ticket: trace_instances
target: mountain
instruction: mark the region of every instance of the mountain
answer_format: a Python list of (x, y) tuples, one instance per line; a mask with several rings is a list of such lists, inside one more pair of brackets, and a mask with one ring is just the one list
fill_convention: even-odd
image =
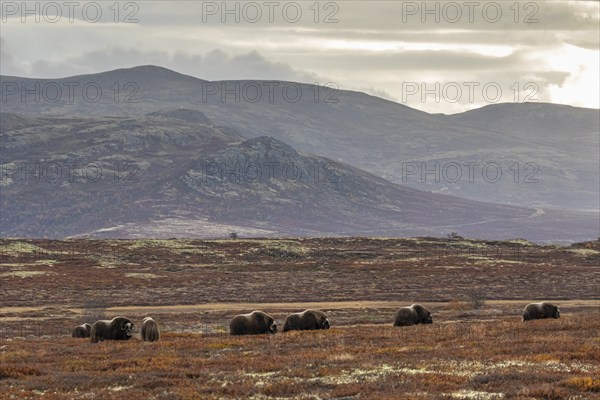
[(193, 147), (199, 143), (206, 152), (221, 148), (227, 143), (246, 140), (232, 129), (191, 123), (181, 119), (158, 116), (144, 116), (136, 118), (47, 116), (26, 119), (2, 112), (0, 118), (3, 122), (0, 179), (0, 216), (2, 235), (62, 237), (117, 224), (124, 220), (133, 221), (147, 218), (149, 214), (142, 204), (136, 203), (140, 198), (158, 196), (160, 188), (167, 187), (173, 178), (197, 152)]
[[(291, 82), (246, 80), (209, 82), (155, 66), (142, 66), (97, 74), (58, 79), (37, 80), (5, 76), (0, 77), (3, 111), (31, 115), (50, 114), (137, 117), (160, 110), (192, 109), (200, 111), (217, 124), (230, 127), (248, 138), (269, 136), (288, 144), (300, 152), (320, 155), (362, 169), (382, 178), (421, 190), (448, 194), (481, 201), (547, 209), (590, 210), (598, 212), (600, 200), (600, 183), (598, 179), (600, 142), (599, 111), (544, 103), (497, 104), (455, 115), (430, 114), (362, 93)], [(63, 88), (60, 96), (54, 95), (56, 87)], [(39, 93), (39, 99), (21, 89)]]
[[(546, 103), (533, 103), (509, 103), (489, 105), (481, 108), (449, 116), (450, 119), (462, 124), (486, 129), (495, 132), (507, 134), (512, 134), (516, 136), (525, 135), (536, 141), (565, 139), (561, 136), (568, 135), (573, 139), (585, 138), (585, 135), (598, 130), (600, 114), (598, 110)], [(598, 141), (598, 137), (594, 138)]]
[(490, 204), (421, 191), (393, 183), (351, 166), (323, 157), (303, 153), (270, 136), (246, 139), (235, 130), (214, 123), (199, 110), (176, 109), (158, 111), (136, 117), (24, 116), (2, 113), (2, 140), (0, 188), (0, 236), (43, 236), (52, 238), (75, 236), (120, 237), (222, 237), (233, 231), (243, 236), (308, 236), (351, 235), (387, 236), (443, 235), (456, 230), (465, 235), (489, 238), (510, 238), (521, 236), (540, 241), (563, 241), (594, 237), (596, 226), (589, 214), (557, 212), (543, 214), (530, 208)]

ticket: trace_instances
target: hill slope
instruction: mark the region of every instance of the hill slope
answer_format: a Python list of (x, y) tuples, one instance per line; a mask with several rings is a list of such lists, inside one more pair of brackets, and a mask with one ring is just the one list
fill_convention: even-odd
[[(58, 101), (35, 101), (34, 95), (8, 94), (2, 110), (18, 113), (42, 114), (138, 116), (164, 109), (186, 108), (200, 110), (216, 123), (234, 128), (248, 138), (267, 135), (287, 143), (300, 151), (321, 155), (362, 169), (397, 183), (404, 183), (416, 189), (452, 194), (471, 199), (543, 208), (558, 207), (567, 209), (598, 210), (600, 187), (597, 177), (599, 166), (599, 111), (548, 104), (499, 104), (451, 116), (429, 114), (389, 101), (357, 92), (328, 89), (299, 83), (272, 81), (234, 81), (208, 82), (158, 67), (143, 66), (91, 75), (49, 80), (35, 80), (13, 77), (0, 77), (1, 83), (32, 88), (38, 83), (42, 94), (54, 84), (64, 88), (73, 86), (73, 99), (68, 98), (66, 88)], [(86, 84), (102, 89), (102, 96), (97, 100), (82, 90)]]
[(541, 241), (577, 240), (596, 236), (594, 220), (584, 213), (540, 213), (533, 209), (484, 203), (426, 192), (395, 184), (364, 171), (326, 158), (300, 153), (287, 144), (268, 136), (246, 139), (235, 130), (214, 124), (200, 111), (180, 109), (173, 111), (161, 111), (138, 117), (29, 117), (3, 113), (1, 194), (0, 199), (2, 236), (37, 236), (58, 237), (88, 235), (104, 237), (221, 237), (234, 230), (245, 236), (300, 235), (307, 236), (338, 235), (406, 236), (419, 235), (443, 235), (452, 231), (485, 238), (509, 238), (519, 236)]

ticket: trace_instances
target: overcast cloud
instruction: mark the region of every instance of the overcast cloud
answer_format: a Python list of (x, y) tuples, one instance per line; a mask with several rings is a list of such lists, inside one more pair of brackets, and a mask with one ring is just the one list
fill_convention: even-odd
[[(112, 2), (80, 2), (73, 10), (72, 18), (64, 2), (58, 1), (59, 12), (47, 2), (28, 2), (27, 10), (39, 10), (38, 15), (27, 14), (19, 2), (2, 1), (0, 69), (3, 75), (55, 78), (146, 64), (155, 64), (207, 80), (238, 79), (277, 79), (315, 83), (336, 82), (341, 89), (361, 90), (430, 112), (453, 113), (495, 102), (529, 99), (587, 107), (599, 108), (599, 2), (519, 2), (476, 2), (472, 9), (463, 2), (428, 2), (424, 9), (421, 2), (390, 1), (386, 2), (358, 1), (324, 2), (273, 2), (270, 7), (264, 2), (228, 2), (229, 15), (219, 2), (155, 1), (121, 2), (117, 15)], [(97, 9), (103, 16), (94, 22)]]

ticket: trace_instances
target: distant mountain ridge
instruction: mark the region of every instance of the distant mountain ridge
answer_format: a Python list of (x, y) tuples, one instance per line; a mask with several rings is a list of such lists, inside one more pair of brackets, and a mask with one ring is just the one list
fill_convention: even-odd
[[(417, 189), (448, 194), (481, 201), (547, 208), (560, 208), (572, 210), (598, 210), (600, 202), (600, 183), (598, 179), (600, 140), (599, 110), (541, 103), (495, 104), (456, 115), (429, 114), (403, 105), (358, 92), (331, 89), (293, 82), (240, 80), (209, 82), (156, 66), (141, 66), (89, 75), (45, 80), (0, 76), (3, 91), (2, 111), (36, 116), (40, 114), (138, 116), (161, 110), (191, 109), (200, 111), (216, 124), (232, 128), (247, 138), (268, 135), (289, 144), (299, 151), (320, 155), (355, 166), (397, 183), (405, 184)], [(56, 101), (35, 102), (31, 94), (21, 98), (20, 85), (32, 88), (37, 83), (50, 94), (55, 84), (63, 88), (63, 95)], [(103, 91), (98, 100), (92, 98), (96, 85)], [(67, 97), (67, 87), (73, 87), (73, 100)], [(89, 95), (83, 96), (83, 89), (87, 84)], [(10, 89), (18, 90), (16, 94), (6, 93)], [(499, 173), (500, 180), (492, 179)]]
[[(152, 65), (60, 79), (42, 80), (0, 76), (2, 111), (0, 116), (1, 214), (2, 235), (60, 237), (86, 235), (105, 237), (219, 237), (234, 229), (245, 236), (314, 235), (435, 236), (455, 231), (468, 236), (497, 239), (519, 236), (538, 241), (564, 241), (593, 239), (599, 236), (598, 202), (599, 136), (598, 111), (551, 104), (497, 104), (455, 115), (430, 114), (359, 92), (335, 91), (302, 83), (270, 81), (205, 81)], [(56, 101), (32, 101), (33, 94), (10, 93), (11, 85), (46, 88), (46, 96), (54, 87), (74, 88), (73, 98), (64, 94)], [(31, 181), (39, 168), (61, 165), (63, 176), (53, 181), (47, 177)], [(103, 95), (95, 100), (78, 89), (100, 87)], [(258, 100), (251, 100), (257, 86), (266, 90)], [(19, 162), (34, 170), (19, 171)], [(292, 102), (294, 89), (303, 94)], [(100, 170), (102, 179), (93, 181)]]

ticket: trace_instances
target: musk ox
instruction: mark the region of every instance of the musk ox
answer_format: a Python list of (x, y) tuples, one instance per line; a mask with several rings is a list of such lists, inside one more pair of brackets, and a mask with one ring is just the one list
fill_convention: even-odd
[(141, 330), (141, 337), (143, 341), (149, 341), (151, 342), (160, 340), (160, 330), (158, 325), (154, 319), (150, 317), (145, 317), (142, 323)]
[(72, 331), (72, 337), (75, 338), (89, 338), (91, 333), (91, 325), (87, 323), (84, 323), (84, 324), (74, 327)]
[(231, 335), (241, 335), (264, 334), (269, 333), (274, 334), (277, 330), (277, 325), (274, 319), (269, 315), (261, 311), (254, 311), (250, 313), (238, 315), (231, 320), (229, 328)]
[(553, 318), (560, 318), (560, 312), (558, 307), (550, 303), (546, 302), (540, 302), (538, 303), (530, 303), (524, 308), (522, 317), (523, 321), (538, 319)]
[(309, 310), (311, 309), (301, 312), (288, 315), (284, 322), (283, 331), (284, 332), (292, 330), (311, 330), (328, 329), (330, 328), (330, 324), (326, 314), (317, 310)]
[(91, 342), (97, 342), (105, 340), (127, 340), (131, 338), (133, 334), (133, 328), (134, 324), (128, 319), (124, 317), (116, 317), (111, 320), (101, 320), (97, 321), (92, 325), (90, 337), (91, 337)]
[(394, 326), (408, 326), (418, 324), (432, 324), (432, 319), (430, 311), (426, 309), (426, 308), (419, 304), (413, 304), (412, 306), (406, 307), (401, 308), (397, 311), (394, 322)]

